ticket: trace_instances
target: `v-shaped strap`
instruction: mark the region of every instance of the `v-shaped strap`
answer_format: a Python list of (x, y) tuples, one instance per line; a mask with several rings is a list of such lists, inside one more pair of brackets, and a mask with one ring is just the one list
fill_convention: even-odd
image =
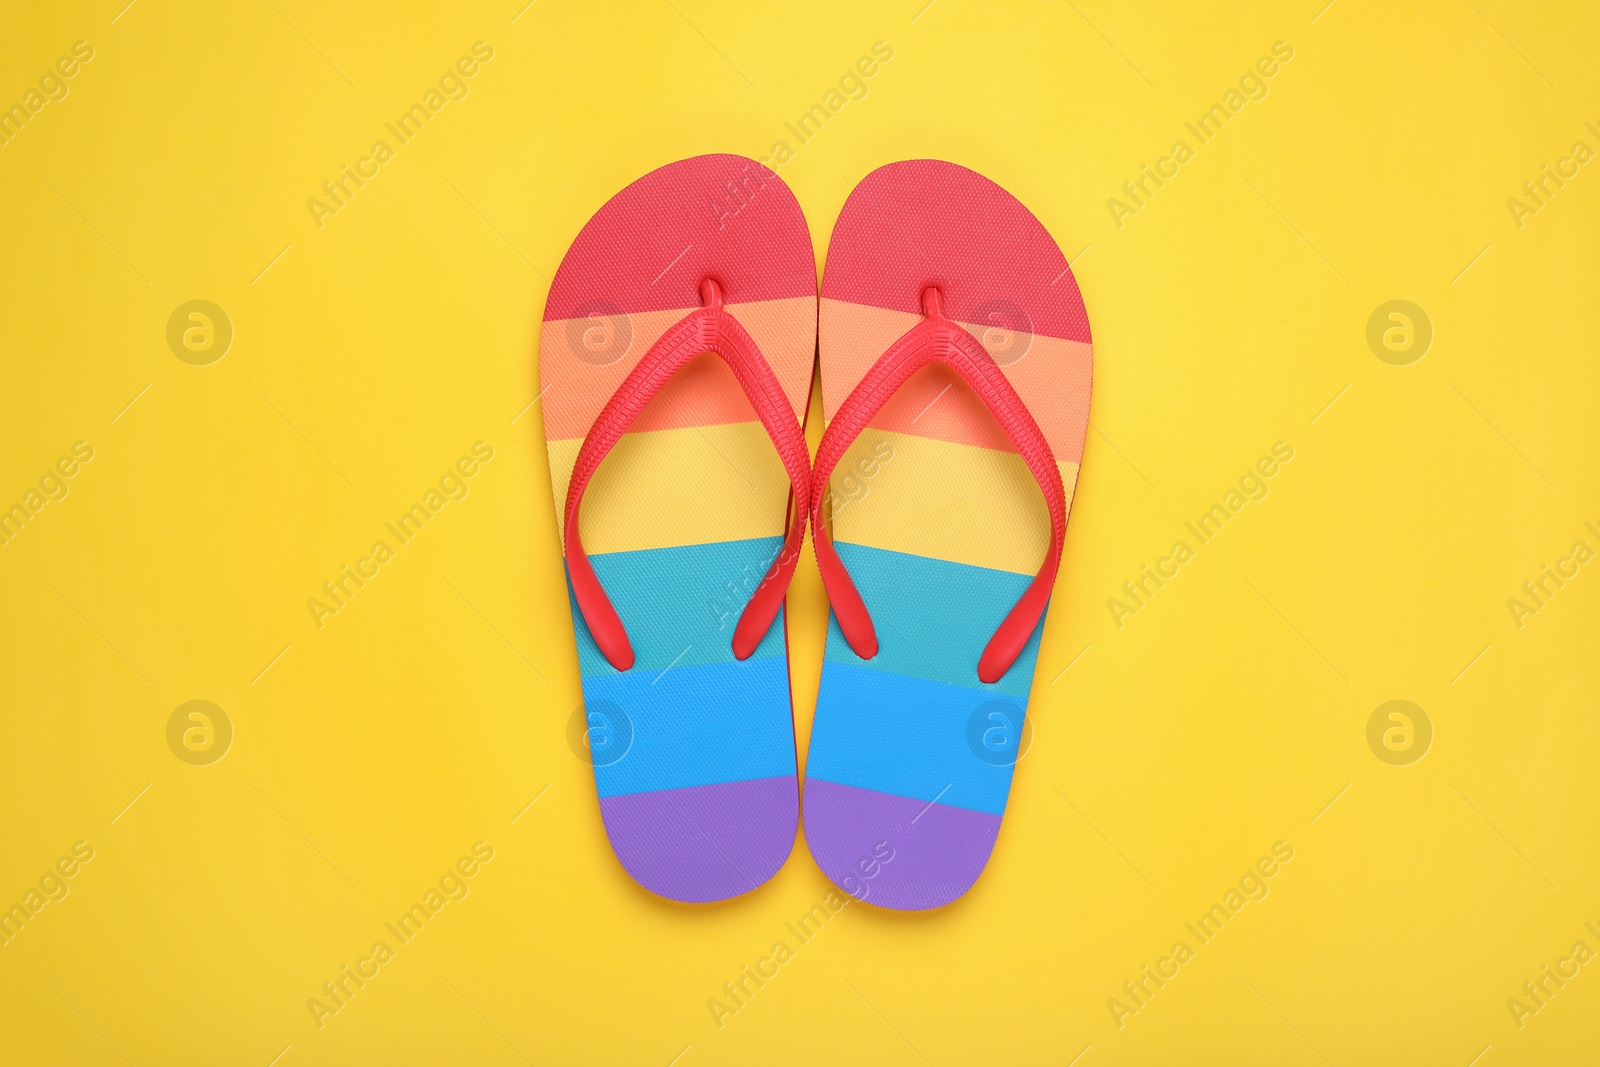
[(659, 338), (624, 379), (590, 428), (578, 454), (566, 497), (564, 525), (567, 564), (575, 598), (593, 638), (608, 662), (620, 672), (630, 669), (635, 657), (624, 627), (582, 547), (578, 512), (585, 489), (611, 448), (625, 434), (653, 396), (690, 360), (707, 351), (717, 354), (730, 369), (782, 459), (792, 487), (788, 530), (781, 550), (748, 601), (733, 634), (732, 650), (740, 661), (752, 655), (775, 618), (796, 567), (806, 519), (802, 505), (810, 495), (810, 466), (804, 437), (783, 388), (748, 332), (723, 307), (721, 287), (709, 278), (700, 284), (703, 307), (687, 315)]
[(877, 655), (878, 645), (873, 620), (823, 525), (822, 507), (829, 479), (848, 448), (900, 387), (921, 369), (937, 361), (953, 370), (994, 416), (1040, 486), (1051, 522), (1050, 544), (1040, 571), (989, 641), (976, 667), (980, 681), (993, 684), (1007, 673), (1029, 639), (1047, 605), (1059, 565), (1066, 524), (1066, 501), (1063, 481), (1046, 438), (1001, 369), (968, 331), (944, 316), (940, 290), (929, 287), (922, 295), (925, 318), (899, 339), (879, 358), (840, 406), (823, 435), (812, 474), (810, 509), (815, 551), (834, 614), (851, 649), (865, 660)]

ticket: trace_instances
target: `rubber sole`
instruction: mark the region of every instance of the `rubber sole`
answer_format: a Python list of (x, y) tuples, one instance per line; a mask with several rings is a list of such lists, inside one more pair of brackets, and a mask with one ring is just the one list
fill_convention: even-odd
[[(785, 614), (780, 613), (751, 657), (735, 660), (729, 643), (741, 609), (781, 546), (789, 484), (771, 443), (727, 368), (709, 353), (692, 361), (651, 400), (596, 473), (586, 492), (580, 522), (588, 557), (625, 626), (637, 659), (627, 672), (607, 664), (574, 606), (574, 625), (599, 810), (611, 846), (625, 870), (643, 887), (672, 900), (706, 903), (743, 894), (769, 880), (792, 852), (799, 815)], [(815, 262), (805, 221), (790, 190), (753, 160), (717, 154), (684, 160), (649, 173), (608, 200), (576, 237), (552, 283), (541, 336), (539, 374), (556, 512), (560, 515), (581, 441), (620, 382), (662, 333), (700, 306), (699, 282), (712, 276), (726, 293), (726, 308), (757, 342), (801, 420), (810, 392), (816, 321)]]
[[(965, 893), (984, 870), (995, 846), (1020, 751), (1043, 618), (1012, 668), (994, 685), (979, 682), (975, 667), (986, 643), (1038, 569), (1049, 539), (1049, 523), (1037, 486), (1015, 449), (977, 398), (944, 367), (930, 366), (909, 380), (849, 449), (833, 477), (833, 539), (873, 618), (881, 649), (870, 661), (854, 655), (831, 617), (806, 770), (803, 819), (808, 846), (824, 872), (845, 891), (879, 906), (913, 911), (945, 905)], [(1092, 352), (1086, 311), (1064, 255), (1036, 218), (1008, 192), (972, 171), (938, 160), (895, 163), (869, 174), (848, 198), (831, 237), (823, 280), (819, 333), (823, 406), (828, 419), (886, 348), (922, 319), (920, 294), (931, 285), (943, 292), (950, 318), (965, 326), (999, 364), (1048, 439), (1070, 500), (1081, 462), (1091, 386)]]

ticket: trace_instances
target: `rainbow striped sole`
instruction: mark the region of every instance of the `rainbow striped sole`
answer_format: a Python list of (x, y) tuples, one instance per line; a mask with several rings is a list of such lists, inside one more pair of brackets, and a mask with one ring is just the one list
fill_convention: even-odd
[[(1021, 458), (977, 398), (947, 369), (932, 365), (911, 378), (852, 445), (831, 481), (833, 539), (873, 618), (881, 649), (870, 661), (856, 656), (831, 618), (806, 770), (803, 817), (808, 847), (826, 874), (851, 895), (885, 907), (912, 910), (942, 906), (966, 893), (987, 865), (999, 832), (1017, 762), (1043, 619), (1012, 668), (995, 684), (980, 683), (975, 669), (984, 646), (1035, 574), (1048, 544), (1050, 525), (1037, 487)], [(882, 353), (922, 318), (918, 302), (925, 287), (937, 285), (949, 303), (948, 314), (983, 343), (1034, 416), (1054, 452), (1069, 498), (1077, 480), (1089, 407), (1092, 355), (1086, 312), (1065, 258), (1043, 227), (1020, 202), (982, 176), (948, 163), (918, 159), (873, 171), (851, 194), (833, 231), (823, 281), (819, 334), (824, 411), (828, 419)]]
[[(585, 494), (580, 527), (590, 560), (628, 632), (637, 660), (625, 673), (607, 664), (573, 604), (577, 649), (600, 814), (615, 855), (638, 884), (666, 898), (691, 902), (717, 901), (746, 892), (767, 881), (789, 856), (797, 833), (798, 800), (785, 615), (781, 613), (750, 658), (738, 662), (729, 645), (739, 613), (781, 546), (790, 487), (782, 465), (728, 369), (709, 353), (692, 361), (653, 398), (595, 475)], [(727, 294), (727, 309), (751, 334), (772, 367), (799, 419), (808, 403), (815, 336), (815, 262), (803, 216), (790, 190), (753, 160), (720, 154), (679, 161), (642, 177), (608, 201), (579, 233), (552, 283), (541, 335), (539, 375), (554, 494), (559, 515), (582, 439), (625, 375), (666, 330), (699, 306), (700, 279), (714, 276)]]

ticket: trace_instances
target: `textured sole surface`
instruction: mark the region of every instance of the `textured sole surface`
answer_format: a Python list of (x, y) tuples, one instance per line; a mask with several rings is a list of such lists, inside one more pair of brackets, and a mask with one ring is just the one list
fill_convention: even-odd
[[(873, 617), (881, 649), (870, 662), (854, 655), (831, 617), (806, 772), (804, 821), (808, 847), (826, 874), (844, 890), (885, 908), (924, 909), (947, 904), (968, 890), (989, 862), (1007, 802), (1037, 656), (1039, 629), (1006, 675), (990, 686), (979, 681), (975, 666), (987, 641), (1038, 570), (1048, 544), (1049, 524), (1041, 496), (1019, 455), (975, 396), (948, 370), (935, 365), (916, 374), (874, 419), (840, 464), (832, 482), (832, 531), (840, 553)], [(943, 290), (948, 315), (972, 333), (1002, 368), (1051, 443), (1069, 498), (1076, 483), (1087, 421), (1092, 361), (1087, 315), (1067, 262), (1050, 235), (1021, 203), (984, 177), (950, 163), (916, 159), (873, 171), (851, 194), (832, 233), (823, 281), (819, 341), (824, 410), (828, 419), (885, 349), (920, 320), (920, 293), (931, 284)]]
[[(615, 854), (638, 884), (667, 898), (695, 902), (721, 900), (754, 889), (773, 875), (793, 850), (798, 814), (793, 717), (782, 612), (749, 660), (735, 660), (730, 643), (740, 610), (780, 548), (790, 484), (772, 446), (725, 364), (709, 353), (695, 359), (655, 396), (594, 476), (584, 498), (580, 529), (593, 566), (627, 629), (637, 662), (623, 673), (605, 661), (574, 605), (574, 623), (600, 812)], [(709, 275), (722, 285), (730, 312), (761, 346), (799, 419), (808, 401), (815, 336), (815, 263), (803, 215), (789, 190), (752, 160), (719, 154), (684, 160), (652, 172), (618, 193), (582, 228), (553, 281), (541, 335), (540, 383), (554, 495), (560, 515), (582, 438), (620, 382), (662, 333), (699, 306), (698, 284)]]

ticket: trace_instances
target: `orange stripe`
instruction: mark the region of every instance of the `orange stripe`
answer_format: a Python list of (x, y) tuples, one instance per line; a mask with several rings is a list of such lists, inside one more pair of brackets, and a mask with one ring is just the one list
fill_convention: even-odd
[[(1086, 429), (1093, 347), (1086, 343), (1038, 335), (1026, 338), (993, 334), (986, 327), (962, 323), (991, 352), (1041, 428), (1058, 462), (1080, 463)], [(932, 365), (915, 375), (871, 422), (873, 426), (891, 431), (1003, 451), (1016, 451), (982, 403), (947, 368)], [(825, 417), (830, 418), (871, 365), (921, 318), (917, 315), (823, 298), (820, 308), (820, 340), (823, 363), (822, 386)], [(1026, 350), (1016, 356), (1019, 344)]]
[[(547, 439), (557, 440), (583, 437), (625, 376), (661, 335), (695, 308), (622, 314), (615, 319), (546, 321), (541, 330), (539, 374)], [(815, 300), (810, 296), (728, 305), (727, 310), (748, 330), (773, 369), (798, 417), (803, 413), (810, 389), (815, 333)], [(754, 415), (730, 371), (717, 357), (708, 354), (691, 362), (662, 389), (632, 426), (639, 431), (725, 424), (749, 420)]]

